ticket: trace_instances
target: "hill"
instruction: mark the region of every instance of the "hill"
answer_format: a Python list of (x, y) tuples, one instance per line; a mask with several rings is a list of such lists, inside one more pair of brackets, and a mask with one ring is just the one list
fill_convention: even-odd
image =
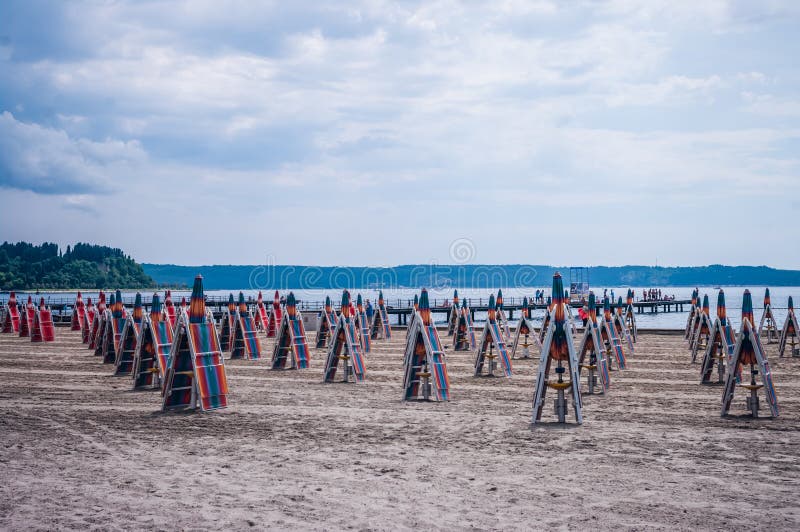
[(82, 243), (78, 243), (73, 247), (68, 246), (63, 254), (56, 243), (46, 243), (36, 245), (25, 242), (12, 243), (4, 242), (0, 247), (0, 290), (64, 289), (87, 288), (146, 288), (155, 286), (153, 279), (145, 273), (141, 266), (117, 248)]

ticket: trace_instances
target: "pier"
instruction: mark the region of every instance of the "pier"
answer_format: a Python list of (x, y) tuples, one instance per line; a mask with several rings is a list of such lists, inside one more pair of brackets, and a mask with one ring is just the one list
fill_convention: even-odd
[[(665, 300), (661, 301), (634, 301), (632, 304), (637, 314), (652, 313), (686, 312), (691, 304), (691, 300)], [(386, 299), (387, 314), (398, 317), (393, 321), (393, 325), (406, 326), (413, 311), (413, 299)], [(69, 325), (75, 298), (52, 298), (47, 302), (53, 313), (54, 323), (58, 326)], [(431, 299), (431, 312), (435, 315), (435, 322), (445, 322), (449, 317), (452, 299)], [(205, 304), (212, 309), (215, 319), (219, 320), (228, 302), (227, 296), (208, 296)], [(513, 320), (522, 307), (522, 297), (507, 297), (503, 306), (509, 320)], [(474, 321), (476, 313), (486, 312), (488, 308), (488, 298), (466, 298)], [(302, 313), (319, 313), (324, 307), (324, 301), (298, 301), (298, 308)], [(123, 297), (123, 303), (128, 309), (133, 307), (134, 297)], [(531, 304), (533, 309), (543, 311), (546, 307), (545, 303)], [(254, 298), (249, 298), (247, 302), (249, 308), (254, 311), (256, 303)], [(143, 303), (145, 312), (149, 312), (150, 302), (148, 297)], [(580, 302), (574, 301), (570, 303), (572, 308), (578, 309), (582, 306)], [(272, 300), (265, 300), (264, 304), (269, 309), (272, 304)]]

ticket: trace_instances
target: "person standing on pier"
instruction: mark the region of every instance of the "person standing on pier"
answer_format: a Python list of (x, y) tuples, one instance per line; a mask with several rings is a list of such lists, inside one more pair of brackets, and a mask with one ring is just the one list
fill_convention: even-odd
[(589, 317), (589, 311), (588, 304), (585, 298), (582, 298), (581, 301), (582, 307), (578, 310), (579, 317), (582, 321), (584, 327), (586, 327)]

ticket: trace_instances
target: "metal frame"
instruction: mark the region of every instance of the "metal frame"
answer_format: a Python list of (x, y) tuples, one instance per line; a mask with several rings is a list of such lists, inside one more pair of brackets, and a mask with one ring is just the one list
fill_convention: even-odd
[[(163, 323), (165, 332), (171, 341), (167, 343), (161, 343), (157, 329), (150, 315), (144, 315), (142, 324), (137, 341), (132, 371), (133, 389), (154, 388), (163, 388), (171, 349), (173, 330), (166, 318), (162, 308), (161, 319), (158, 323)], [(143, 348), (151, 342), (153, 353), (145, 353)], [(151, 377), (143, 379), (146, 383), (136, 386), (143, 375)], [(142, 369), (143, 363), (148, 363), (146, 369)], [(162, 363), (162, 359), (166, 361), (166, 364)], [(148, 355), (152, 358), (144, 358)]]
[(351, 382), (360, 383), (365, 381), (366, 371), (360, 345), (356, 338), (356, 327), (352, 317), (342, 314), (339, 318), (327, 355), (324, 371), (324, 382), (333, 384), (340, 360), (344, 362), (342, 382)]
[(335, 310), (331, 307), (330, 313), (323, 307), (316, 333), (315, 344), (315, 348), (326, 348), (336, 327), (336, 323), (339, 321)]
[[(793, 309), (789, 309), (784, 325), (782, 329), (779, 344), (779, 348), (780, 358), (784, 357), (786, 348), (788, 343), (790, 349), (790, 357), (800, 356), (800, 326), (798, 326), (798, 321)], [(788, 331), (791, 327), (793, 331)]]
[(704, 314), (700, 308), (697, 308), (696, 312), (695, 312), (689, 329), (687, 338), (688, 344), (688, 348), (692, 349), (697, 331), (701, 323), (703, 314)]
[(755, 364), (751, 368), (751, 384), (744, 384), (742, 379), (737, 379), (737, 374), (742, 375), (742, 366), (740, 358), (745, 345), (752, 346), (760, 373), (762, 385), (765, 391), (768, 406), (773, 417), (777, 417), (779, 413), (778, 406), (770, 368), (759, 335), (749, 319), (743, 319), (733, 354), (728, 365), (724, 391), (722, 398), (721, 416), (724, 417), (728, 415), (735, 392), (736, 386), (744, 386), (749, 389), (751, 394), (747, 401), (747, 407), (753, 417), (758, 417), (758, 401), (757, 392), (759, 388), (755, 383), (756, 379)]
[[(220, 407), (205, 408), (199, 395), (198, 382), (198, 369), (212, 366), (197, 366), (197, 357), (204, 355), (216, 355), (219, 361), (217, 365), (223, 367), (223, 375), (225, 371), (225, 358), (222, 351), (196, 352), (190, 333), (188, 312), (181, 312), (176, 323), (176, 329), (170, 351), (170, 364), (164, 380), (162, 411), (186, 409), (195, 409), (199, 406), (201, 410), (206, 411), (227, 408), (227, 377), (225, 380), (224, 393), (220, 394), (223, 403)], [(178, 388), (173, 388), (174, 379), (176, 374), (175, 363), (176, 358), (184, 348), (188, 350), (188, 355), (191, 360), (191, 396), (188, 404), (171, 405), (167, 404), (173, 391), (182, 391)], [(206, 321), (205, 325), (209, 327), (211, 334), (217, 335), (217, 329), (210, 323)], [(219, 338), (216, 342), (219, 346)]]
[(772, 310), (771, 304), (766, 304), (759, 324), (758, 331), (759, 336), (763, 335), (764, 329), (766, 332), (767, 344), (771, 344), (775, 341), (779, 341), (779, 338), (776, 319)]
[[(474, 364), (474, 376), (478, 377), (483, 375), (483, 370), (488, 357), (487, 376), (494, 376), (494, 371), (495, 365), (494, 358), (498, 356), (505, 377), (510, 378), (513, 372), (511, 359), (507, 350), (505, 338), (500, 328), (501, 324), (498, 319), (493, 320), (487, 319), (483, 329), (481, 339), (476, 350), (476, 354)], [(497, 356), (492, 353), (492, 346), (497, 347)]]
[[(711, 333), (714, 326), (709, 315), (702, 311), (698, 315), (697, 324), (690, 346), (692, 357), (691, 362), (696, 364), (697, 354), (701, 348), (705, 353), (711, 340)], [(701, 345), (701, 341), (705, 335), (705, 345)]]
[(508, 321), (503, 309), (497, 309), (497, 321), (503, 333), (504, 339), (507, 342), (511, 340), (511, 331), (509, 326)]
[[(518, 358), (516, 354), (519, 346), (523, 345), (523, 354), (520, 358), (525, 359), (530, 358), (528, 346), (535, 345), (541, 349), (542, 346), (539, 340), (539, 333), (536, 329), (531, 317), (527, 316), (523, 313), (518, 322), (514, 335), (511, 351), (511, 358), (514, 359)], [(526, 337), (533, 337), (533, 344), (520, 344), (520, 339), (524, 333), (522, 332), (523, 328), (527, 328), (528, 330)]]
[(545, 308), (544, 313), (542, 320), (542, 326), (539, 332), (538, 340), (540, 345), (543, 345), (546, 334), (550, 324), (551, 318), (551, 309), (549, 307)]
[[(115, 360), (115, 370), (114, 375), (119, 376), (132, 374), (137, 346), (145, 316), (142, 317), (142, 322), (136, 323), (133, 318), (133, 314), (129, 314), (123, 326), (120, 341)], [(129, 368), (123, 365), (129, 361)]]
[(355, 322), (359, 332), (359, 341), (361, 344), (362, 349), (365, 355), (371, 353), (371, 338), (370, 323), (362, 304), (361, 306), (356, 308)]
[(448, 321), (447, 336), (453, 336), (459, 320), (461, 308), (457, 294), (455, 290), (453, 298), (452, 303), (448, 317)]
[[(613, 354), (616, 360), (618, 369), (623, 370), (627, 367), (626, 358), (621, 341), (613, 324), (604, 317), (599, 320), (599, 327), (601, 334), (601, 338), (607, 355)], [(612, 368), (612, 360), (609, 355), (607, 359), (609, 370)], [(610, 319), (613, 321), (613, 315)]]
[[(438, 331), (433, 323), (425, 324), (416, 311), (408, 331), (404, 353), (404, 362), (403, 401), (419, 400), (428, 401), (432, 399), (438, 401), (450, 401), (450, 389), (444, 349)], [(424, 350), (425, 359), (421, 364), (417, 363), (417, 348), (420, 344)], [(416, 385), (416, 394), (413, 392)]]
[[(453, 337), (453, 345), (454, 351), (470, 351), (475, 349), (477, 345), (473, 324), (471, 318), (471, 312), (465, 301), (458, 311), (458, 320)], [(462, 332), (462, 325), (464, 328)]]
[[(549, 381), (549, 375), (551, 363), (554, 358), (551, 355), (553, 340), (557, 328), (556, 319), (552, 319), (547, 327), (541, 353), (535, 389), (534, 391), (532, 424), (540, 423)], [(567, 370), (571, 380), (569, 386), (572, 394), (574, 415), (577, 424), (582, 424), (582, 402), (580, 388), (580, 379), (577, 355), (574, 346), (571, 329), (565, 320), (562, 325), (562, 329), (566, 337), (566, 343), (568, 352)], [(559, 398), (555, 401), (564, 401), (564, 389), (558, 390)], [(565, 412), (559, 412), (559, 422), (565, 422)], [(566, 307), (563, 310), (566, 317)], [(569, 304), (561, 303), (565, 307)]]
[[(233, 347), (233, 343), (235, 322), (235, 318), (234, 313), (232, 313), (228, 307), (222, 309), (222, 315), (220, 320), (218, 332), (220, 344), (220, 347), (223, 353), (230, 353)], [(185, 312), (179, 312), (182, 314)]]
[[(234, 318), (234, 326), (231, 343), (230, 358), (235, 359), (243, 358), (249, 360), (259, 360), (261, 357), (261, 343), (256, 330), (256, 321), (250, 309), (243, 315), (237, 306)], [(255, 339), (255, 350), (252, 349), (248, 339)]]
[(709, 337), (708, 344), (705, 351), (701, 367), (701, 384), (712, 384), (711, 377), (713, 373), (714, 365), (716, 362), (719, 377), (718, 384), (724, 384), (726, 372), (726, 365), (730, 363), (736, 343), (735, 335), (728, 320), (723, 324), (719, 317), (714, 322)]
[(629, 289), (624, 312), (624, 321), (632, 337), (634, 343), (636, 343), (638, 335), (638, 331), (633, 304), (633, 291)]
[(628, 356), (634, 356), (634, 342), (626, 323), (622, 313), (622, 309), (618, 309), (618, 312), (613, 313), (612, 319), (614, 323), (615, 329), (617, 334), (620, 338), (624, 337), (626, 341), (628, 349)]
[[(300, 369), (307, 369), (310, 362), (310, 351), (307, 342), (301, 312), (296, 310), (295, 320), (291, 319), (288, 312), (284, 309), (278, 331), (277, 337), (274, 346), (270, 364), (272, 370), (287, 369), (293, 370)], [(297, 345), (304, 345), (308, 360), (303, 360), (298, 356)], [(298, 326), (302, 334), (298, 336), (294, 332), (291, 321), (298, 321)], [(287, 337), (288, 337), (288, 345), (282, 345)], [(285, 366), (287, 361), (291, 362), (288, 368)], [(281, 351), (287, 351), (284, 355)]]
[(103, 324), (104, 324), (102, 337), (95, 353), (103, 358), (103, 363), (114, 363), (116, 360), (116, 346), (121, 333), (119, 322), (117, 318), (114, 318), (111, 310), (107, 308), (104, 313), (104, 317)]
[(380, 339), (387, 340), (391, 339), (391, 327), (387, 311), (384, 303), (380, 303), (380, 300), (376, 305), (375, 313), (372, 321), (370, 338), (373, 340)]
[(610, 386), (609, 364), (606, 358), (606, 350), (601, 337), (601, 333), (595, 316), (587, 321), (581, 341), (577, 350), (578, 356), (578, 369), (579, 377), (582, 369), (586, 369), (588, 373), (587, 379), (588, 393), (593, 395), (598, 375), (601, 390), (598, 394), (605, 394)]
[(690, 309), (685, 328), (684, 337), (686, 341), (691, 341), (691, 337), (693, 333), (694, 320), (699, 309), (698, 304), (699, 292), (693, 291), (691, 308)]

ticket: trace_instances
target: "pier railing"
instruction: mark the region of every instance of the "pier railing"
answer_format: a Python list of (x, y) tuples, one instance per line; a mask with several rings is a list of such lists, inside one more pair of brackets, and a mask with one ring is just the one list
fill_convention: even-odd
[[(691, 300), (663, 300), (661, 301), (634, 301), (632, 304), (637, 313), (684, 312), (689, 310)], [(413, 311), (413, 299), (409, 298), (384, 299), (389, 316), (396, 316), (395, 324), (406, 325)], [(70, 321), (75, 301), (73, 297), (51, 297), (44, 299), (53, 312), (54, 323), (66, 323)], [(434, 298), (431, 302), (431, 310), (434, 315), (446, 315), (439, 319), (446, 321), (452, 308), (452, 299)], [(210, 307), (216, 318), (221, 316), (224, 308), (228, 305), (228, 298), (223, 296), (206, 296), (206, 305)], [(506, 311), (508, 319), (513, 320), (522, 307), (522, 297), (509, 297), (504, 299), (503, 309)], [(488, 311), (488, 298), (465, 298), (474, 318), (476, 313), (482, 313)], [(297, 305), (300, 311), (306, 313), (320, 313), (324, 307), (324, 301), (312, 301), (300, 300)], [(538, 301), (530, 305), (535, 310), (543, 310), (547, 307), (545, 301)], [(123, 304), (130, 309), (134, 303), (134, 297), (123, 297)], [(254, 311), (256, 304), (255, 298), (248, 298), (247, 303), (249, 309)], [(151, 305), (149, 301), (143, 301), (143, 307), (147, 313)], [(583, 305), (579, 302), (574, 301), (569, 304), (576, 309)], [(269, 311), (273, 302), (269, 300), (263, 302)], [(334, 305), (335, 310), (340, 310), (340, 305)], [(373, 309), (377, 306), (373, 301)]]

